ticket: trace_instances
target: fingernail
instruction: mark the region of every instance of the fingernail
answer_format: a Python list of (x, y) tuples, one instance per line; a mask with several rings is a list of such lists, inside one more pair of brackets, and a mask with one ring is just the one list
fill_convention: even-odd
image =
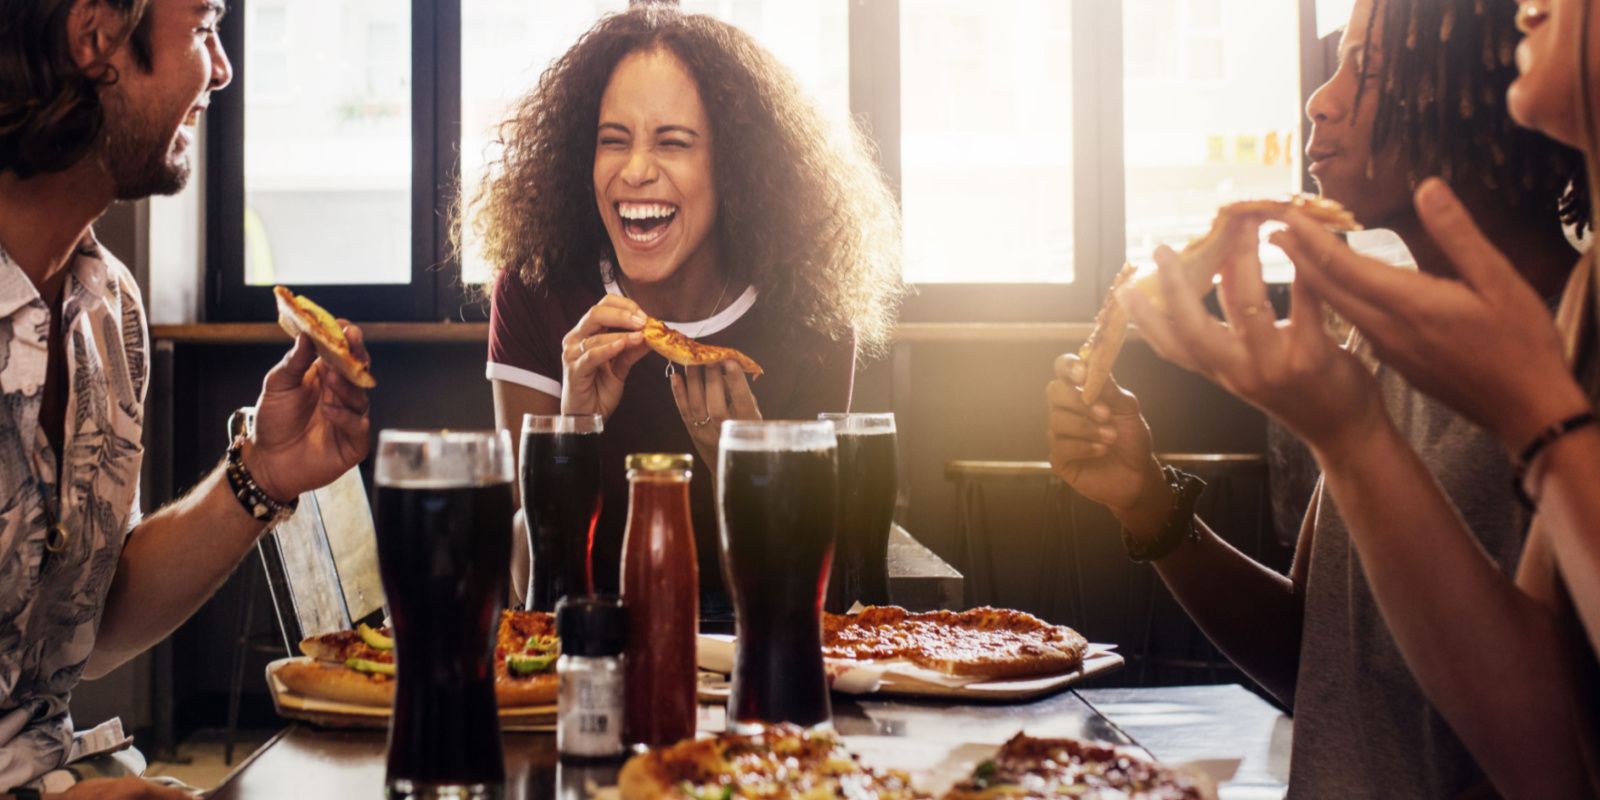
[(1419, 190), (1417, 200), (1422, 211), (1436, 212), (1445, 210), (1448, 206), (1447, 191), (1441, 181), (1435, 180), (1430, 180), (1425, 182)]
[(1103, 441), (1108, 442), (1114, 441), (1117, 433), (1115, 429), (1107, 426), (1101, 426), (1097, 431), (1099, 436)]
[(1102, 455), (1106, 453), (1107, 449), (1106, 445), (1097, 443), (1091, 445), (1091, 452), (1095, 455)]
[(1103, 421), (1108, 420), (1110, 416), (1109, 407), (1103, 404), (1097, 403), (1091, 409), (1091, 414), (1096, 420)]
[(647, 316), (641, 312), (636, 312), (632, 317), (633, 322), (640, 325), (646, 324), (648, 320)]

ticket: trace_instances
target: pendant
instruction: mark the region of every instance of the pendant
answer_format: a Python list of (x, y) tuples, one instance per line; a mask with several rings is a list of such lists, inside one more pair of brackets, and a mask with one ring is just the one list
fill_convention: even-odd
[(65, 550), (70, 540), (70, 533), (62, 523), (53, 523), (47, 530), (45, 542), (45, 549), (51, 553), (59, 553)]

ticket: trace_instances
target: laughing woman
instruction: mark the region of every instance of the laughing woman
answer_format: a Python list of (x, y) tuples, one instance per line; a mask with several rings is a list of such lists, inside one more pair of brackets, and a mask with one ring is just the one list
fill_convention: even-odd
[[(871, 354), (885, 346), (899, 289), (898, 212), (861, 135), (829, 124), (775, 58), (740, 30), (709, 17), (646, 4), (603, 19), (548, 69), (499, 129), (500, 156), (492, 163), (472, 221), (495, 271), (487, 368), (499, 425), (517, 431), (524, 413), (603, 415), (604, 502), (591, 556), (598, 591), (616, 591), (627, 498), (622, 458), (632, 452), (694, 452), (697, 461), (690, 494), (707, 616), (715, 616), (721, 580), (711, 484), (721, 424), (726, 419), (814, 419), (819, 412), (849, 409), (857, 349)], [(648, 315), (701, 342), (740, 349), (765, 369), (758, 384), (732, 362), (672, 370), (644, 344), (641, 331)], [(527, 578), (528, 541), (520, 536), (513, 573), (520, 593)]]

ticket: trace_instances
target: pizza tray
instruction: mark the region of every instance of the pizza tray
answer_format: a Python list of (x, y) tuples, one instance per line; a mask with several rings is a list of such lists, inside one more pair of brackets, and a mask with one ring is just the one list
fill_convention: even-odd
[[(277, 669), (289, 662), (311, 660), (305, 657), (277, 659), (266, 666), (266, 678), (277, 713), (282, 717), (304, 721), (323, 727), (339, 728), (383, 729), (388, 727), (390, 712), (389, 707), (371, 706), (331, 701), (302, 696), (290, 690), (276, 675)], [(504, 708), (499, 709), (501, 728), (508, 731), (531, 732), (554, 732), (556, 727), (557, 705), (551, 705)]]
[[(976, 682), (967, 682), (900, 661), (869, 665), (869, 669), (851, 668), (858, 662), (828, 661), (830, 684), (834, 691), (847, 694), (960, 699), (1000, 702), (1018, 702), (1054, 694), (1080, 681), (1120, 669), (1126, 660), (1114, 650), (1114, 645), (1091, 643), (1084, 661), (1076, 671), (1055, 674)], [(733, 662), (734, 640), (730, 636), (701, 634), (697, 643), (697, 659), (701, 670), (723, 676), (727, 675)], [(700, 695), (702, 701), (717, 702), (726, 699), (729, 687), (726, 679), (718, 681), (714, 678), (701, 680)]]

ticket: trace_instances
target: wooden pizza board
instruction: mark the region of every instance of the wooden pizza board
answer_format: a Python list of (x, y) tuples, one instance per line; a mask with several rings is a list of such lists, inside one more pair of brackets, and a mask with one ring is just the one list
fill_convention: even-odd
[[(266, 678), (277, 713), (282, 717), (304, 721), (323, 727), (344, 728), (384, 729), (388, 727), (390, 712), (388, 707), (370, 706), (324, 700), (302, 696), (290, 690), (276, 675), (277, 669), (288, 662), (310, 660), (305, 657), (277, 659), (266, 666)], [(501, 729), (511, 731), (538, 732), (554, 732), (556, 725), (557, 705), (504, 708), (499, 710)]]

